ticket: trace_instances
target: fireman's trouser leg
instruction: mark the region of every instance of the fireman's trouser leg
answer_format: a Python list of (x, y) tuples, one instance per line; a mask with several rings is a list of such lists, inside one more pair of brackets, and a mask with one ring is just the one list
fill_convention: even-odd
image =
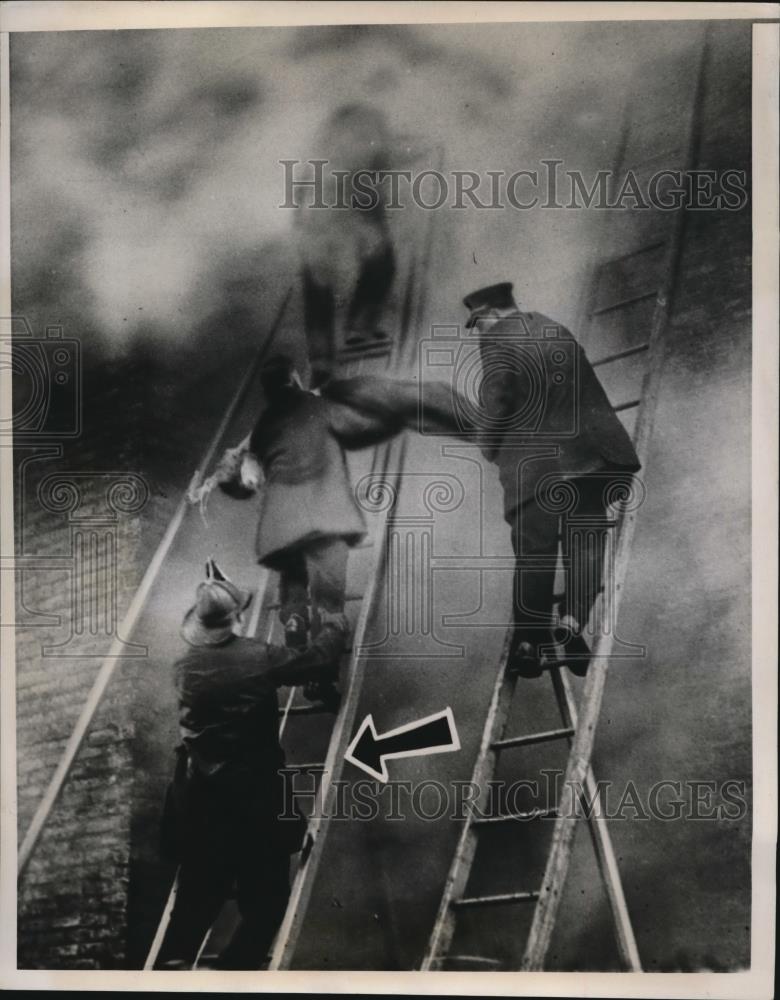
[(231, 888), (232, 874), (228, 867), (217, 860), (205, 857), (184, 861), (179, 869), (177, 893), (166, 934), (155, 965), (159, 968), (172, 961), (183, 961), (188, 967), (193, 964), (206, 935), (217, 916)]
[(349, 547), (342, 538), (329, 538), (312, 544), (305, 549), (304, 553), (309, 579), (309, 587), (311, 602), (315, 615), (321, 610), (332, 614), (343, 613), (346, 593), (346, 582)]
[(272, 850), (259, 846), (256, 855), (250, 859), (245, 859), (237, 877), (237, 902), (241, 917), (241, 923), (220, 958), (219, 964), (222, 969), (261, 969), (265, 963), (276, 932), (284, 916), (289, 896), (289, 855), (284, 851)]
[(284, 560), (280, 567), (279, 598), (280, 608), (279, 617), (285, 623), (294, 612), (308, 621), (308, 606), (312, 607), (312, 623), (316, 634), (320, 610), (331, 614), (343, 612), (346, 592), (346, 582), (349, 547), (342, 538), (336, 537), (314, 541), (304, 548), (290, 553)]
[(584, 629), (601, 586), (606, 536), (609, 529), (603, 497), (608, 480), (603, 476), (582, 477), (568, 481), (577, 496), (573, 505), (562, 515), (532, 501), (515, 510), (512, 526), (512, 541), (517, 561), (513, 587), (514, 643), (528, 641), (537, 653), (538, 646), (550, 642), (553, 594), (559, 542), (558, 537), (561, 533), (564, 576), (563, 598), (559, 610), (560, 616), (571, 616)]
[(550, 644), (551, 636), (553, 590), (558, 552), (558, 518), (541, 509), (532, 501), (515, 510), (512, 528), (512, 543), (516, 561), (513, 583), (513, 620), (514, 626), (513, 649), (523, 642), (529, 643), (532, 647), (534, 655), (539, 656), (539, 647)]
[(309, 618), (308, 610), (309, 600), (309, 576), (305, 559), (302, 550), (296, 550), (286, 554), (283, 559), (279, 559), (279, 618), (282, 624), (286, 624), (292, 614), (300, 615), (307, 623)]

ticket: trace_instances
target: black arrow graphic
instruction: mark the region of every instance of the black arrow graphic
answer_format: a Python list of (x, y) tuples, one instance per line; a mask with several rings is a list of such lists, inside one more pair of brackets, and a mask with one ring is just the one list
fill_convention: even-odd
[(461, 747), (451, 708), (447, 706), (445, 710), (389, 731), (378, 737), (371, 713), (367, 715), (345, 753), (345, 759), (365, 771), (373, 777), (383, 782), (388, 781), (389, 775), (385, 761), (392, 758), (401, 758), (457, 751)]

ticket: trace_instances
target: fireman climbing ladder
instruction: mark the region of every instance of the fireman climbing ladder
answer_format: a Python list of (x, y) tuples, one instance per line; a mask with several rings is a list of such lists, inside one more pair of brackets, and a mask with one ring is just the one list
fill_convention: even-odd
[[(116, 674), (124, 652), (124, 640), (119, 636), (129, 636), (137, 626), (146, 607), (162, 567), (169, 556), (191, 505), (184, 494), (173, 514), (136, 591), (109, 650), (103, 659), (89, 693), (52, 776), (19, 847), (17, 862), (17, 881), (22, 879), (32, 856), (70, 775), (90, 728)], [(292, 294), (292, 287), (286, 291), (265, 339), (256, 353), (253, 363), (249, 365), (226, 410), (199, 464), (196, 475), (202, 477), (214, 460), (229, 428), (249, 394), (263, 360), (278, 331)]]
[[(294, 880), (287, 910), (277, 935), (269, 969), (290, 969), (325, 845), (328, 817), (335, 814), (338, 782), (354, 727), (366, 664), (364, 649), (367, 627), (375, 611), (380, 584), (384, 577), (387, 554), (386, 537), (394, 505), (383, 504), (383, 511), (377, 515), (372, 538), (376, 553), (373, 571), (361, 600), (360, 612), (354, 638), (343, 698), (331, 735), (326, 759), (322, 766), (317, 808), (310, 822), (306, 842)], [(435, 213), (429, 213), (426, 225), (422, 227), (408, 260), (403, 297), (399, 311), (399, 330), (389, 359), (391, 370), (402, 373), (411, 363), (426, 307), (430, 260), (434, 241)], [(378, 449), (373, 472), (379, 472), (385, 489), (397, 494), (396, 477), (403, 465), (406, 439), (403, 435)], [(436, 154), (439, 168), (443, 159), (443, 150), (439, 147)], [(376, 481), (372, 475), (366, 482)]]
[[(549, 671), (562, 725), (547, 732), (507, 735), (506, 728), (516, 682), (506, 671), (507, 641), (499, 666), (473, 777), (480, 788), (485, 789), (501, 755), (530, 745), (562, 740), (571, 746), (563, 786), (597, 803), (588, 819), (615, 924), (620, 954), (627, 968), (639, 969), (639, 957), (591, 765), (592, 754), (614, 634), (603, 625), (615, 621), (624, 588), (637, 513), (629, 508), (615, 512), (615, 557), (594, 610), (590, 631), (598, 637), (578, 708), (567, 679), (557, 667)], [(619, 342), (594, 363), (601, 376), (634, 359), (645, 361), (641, 392), (614, 404), (620, 413), (637, 415), (633, 436), (640, 459), (645, 464), (662, 371), (665, 333), (680, 251), (683, 213), (670, 211), (671, 232), (637, 240), (628, 251), (601, 264), (594, 275), (588, 321), (591, 330), (613, 322), (616, 330), (638, 306), (650, 308), (648, 321), (632, 325), (632, 342)], [(441, 968), (449, 956), (458, 913), (465, 909), (520, 904), (534, 904), (532, 923), (522, 960), (523, 969), (542, 969), (556, 920), (570, 862), (577, 817), (575, 809), (555, 809), (552, 839), (541, 887), (489, 896), (467, 895), (469, 878), (478, 850), (480, 832), (486, 824), (532, 818), (527, 816), (478, 817), (480, 800), (473, 816), (464, 823), (422, 968)], [(271, 968), (290, 969), (322, 854), (332, 798), (354, 726), (365, 663), (360, 651), (382, 578), (388, 512), (377, 514), (369, 543), (374, 549), (374, 567), (363, 590), (352, 599), (360, 605), (341, 703), (334, 721), (324, 761), (292, 766), (321, 775), (318, 807), (310, 821), (287, 912), (274, 947)], [(116, 668), (121, 648), (111, 648), (19, 851), (18, 868), (21, 877), (71, 769)], [(130, 635), (188, 509), (183, 500), (158, 548), (121, 627), (121, 634)], [(425, 295), (424, 280), (407, 282), (396, 361), (407, 359), (412, 341), (409, 332), (418, 328)], [(247, 631), (270, 636), (274, 623), (269, 573), (261, 576)], [(659, 143), (642, 153), (635, 139), (642, 128), (627, 127), (618, 166), (624, 170), (645, 166), (669, 151)], [(683, 170), (693, 163), (705, 51), (702, 45), (686, 139), (679, 164)], [(200, 466), (203, 471), (210, 465), (257, 370), (251, 369), (239, 389)], [(402, 465), (404, 442), (402, 437), (376, 452), (374, 469), (390, 481)], [(322, 714), (320, 707), (300, 703), (298, 690), (292, 688), (281, 711), (283, 731), (294, 717)], [(427, 274), (427, 254), (433, 242), (429, 229), (419, 258), (410, 263), (410, 276)], [(153, 967), (174, 897), (172, 892), (145, 966)], [(377, 344), (375, 357), (384, 357)], [(344, 363), (360, 361), (345, 356)]]
[[(355, 592), (346, 594), (346, 612), (351, 619), (350, 606), (359, 608), (350, 649), (345, 656), (346, 664), (342, 664), (341, 677), (346, 678), (342, 697), (327, 739), (327, 752), (323, 761), (292, 763), (288, 764), (289, 788), (294, 791), (294, 775), (305, 774), (319, 784), (316, 797), (323, 807), (315, 810), (309, 821), (292, 890), (286, 925), (293, 928), (287, 935), (298, 932), (293, 919), (305, 911), (324, 840), (324, 817), (328, 815), (329, 792), (340, 772), (344, 748), (352, 729), (362, 680), (361, 648), (375, 603), (377, 589), (383, 566), (384, 540), (388, 511), (383, 509), (374, 519), (365, 542), (350, 551), (348, 579), (352, 576), (352, 565), (356, 559), (365, 564), (362, 574), (364, 581)], [(249, 636), (282, 643), (275, 583), (276, 573), (260, 566), (258, 581), (245, 632)], [(322, 702), (305, 700), (300, 687), (289, 687), (279, 710), (280, 719), (279, 738), (283, 742), (291, 719), (311, 720), (332, 714), (333, 709)], [(405, 439), (401, 437), (374, 449), (371, 464), (372, 477), (379, 476), (384, 483), (392, 484), (393, 471), (402, 464)], [(144, 965), (144, 969), (154, 969), (175, 902), (178, 884), (176, 879), (171, 890)], [(231, 932), (236, 922), (235, 914), (228, 913), (225, 919), (218, 919), (205, 937), (192, 968), (204, 964), (214, 950), (214, 938)], [(366, 347), (361, 358), (345, 357), (345, 374), (360, 374), (367, 358), (387, 357), (387, 349), (377, 344)], [(370, 558), (374, 551), (379, 554), (375, 560)]]
[[(344, 757), (353, 730), (364, 676), (366, 635), (377, 606), (377, 597), (384, 575), (386, 552), (385, 541), (393, 504), (380, 503), (373, 517), (367, 541), (350, 551), (348, 581), (355, 561), (363, 561), (362, 580), (346, 598), (348, 615), (353, 621), (353, 639), (341, 670), (342, 696), (328, 735), (324, 761), (290, 762), (287, 766), (294, 792), (293, 776), (303, 774), (319, 785), (315, 793), (316, 805), (309, 821), (292, 886), (287, 910), (276, 938), (270, 965), (272, 969), (289, 967), (295, 949), (325, 844), (328, 816), (333, 814)], [(432, 249), (433, 221), (430, 217), (408, 260), (403, 293), (398, 312), (398, 332), (394, 339), (369, 339), (343, 348), (338, 356), (340, 375), (358, 375), (373, 369), (401, 372), (411, 363), (416, 342), (415, 334), (422, 320), (427, 290), (428, 259)], [(262, 567), (245, 634), (273, 641), (279, 626), (273, 583), (276, 574)], [(403, 465), (406, 442), (404, 434), (372, 450), (369, 475), (359, 477), (365, 483), (382, 483), (382, 490), (393, 495), (397, 488), (396, 477)], [(280, 738), (283, 742), (292, 719), (306, 720), (327, 715), (333, 710), (323, 703), (307, 702), (298, 687), (290, 687), (280, 710)], [(217, 949), (217, 938), (230, 936), (237, 919), (235, 912), (217, 920), (203, 940), (193, 968), (205, 965)], [(178, 888), (175, 880), (144, 965), (146, 969), (154, 968), (167, 928)], [(371, 505), (371, 497), (359, 498), (368, 509)], [(352, 615), (350, 607), (357, 609), (356, 621)], [(367, 548), (369, 559), (362, 555)]]
[[(596, 637), (578, 711), (570, 684), (559, 665), (549, 671), (562, 726), (545, 732), (506, 734), (517, 679), (506, 670), (511, 636), (507, 636), (471, 781), (481, 790), (461, 831), (421, 969), (442, 969), (459, 957), (451, 953), (458, 915), (465, 910), (533, 904), (533, 915), (520, 966), (524, 971), (542, 970), (554, 929), (571, 860), (579, 803), (583, 804), (593, 841), (600, 875), (609, 902), (619, 954), (626, 970), (641, 971), (640, 959), (591, 761), (609, 664), (614, 644), (614, 625), (624, 589), (639, 503), (613, 506), (614, 558), (605, 560), (604, 582), (592, 613), (589, 632)], [(640, 461), (645, 467), (664, 362), (664, 338), (681, 250), (683, 211), (676, 211), (666, 232), (644, 233), (629, 251), (606, 261), (595, 269), (585, 331), (611, 345), (611, 351), (594, 362), (604, 383), (610, 385), (609, 370), (641, 357), (645, 362), (642, 372), (633, 371), (641, 388), (622, 400), (611, 399), (617, 412), (635, 413), (633, 440)], [(477, 858), (481, 832), (495, 824), (555, 819), (541, 886), (489, 895), (468, 894), (470, 876)], [(559, 806), (531, 812), (486, 816), (490, 784), (502, 755), (533, 745), (566, 740), (570, 746)], [(682, 116), (681, 133), (661, 150), (666, 162), (660, 162), (658, 143), (648, 150), (646, 136), (652, 133), (652, 122), (639, 122), (633, 108), (629, 107), (614, 174), (673, 165), (687, 171), (695, 161), (707, 46), (703, 36), (699, 59), (690, 77), (689, 116)], [(498, 964), (493, 958), (468, 956), (471, 963)], [(626, 390), (626, 375), (616, 379)]]

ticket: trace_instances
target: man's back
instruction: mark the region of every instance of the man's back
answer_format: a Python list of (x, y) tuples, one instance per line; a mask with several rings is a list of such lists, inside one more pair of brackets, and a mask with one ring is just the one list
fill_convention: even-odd
[(330, 461), (341, 458), (341, 449), (331, 435), (328, 420), (328, 404), (322, 398), (291, 385), (280, 391), (261, 415), (252, 434), (250, 448), (262, 463), (267, 481), (290, 484), (318, 478), (324, 474)]
[(497, 463), (504, 491), (506, 513), (534, 498), (538, 485), (549, 476), (572, 478), (610, 467), (634, 472), (640, 466), (629, 436), (618, 418), (581, 346), (568, 330), (542, 314), (529, 312), (499, 320), (483, 337), (482, 347), (486, 382), (485, 403), (492, 427), (487, 436), (492, 445), (485, 450)]
[(227, 766), (247, 767), (269, 773), (274, 773), (283, 761), (278, 735), (278, 699), (270, 670), (269, 647), (262, 641), (234, 636), (224, 645), (191, 647), (175, 664), (175, 680), (180, 703), (180, 724), (183, 743), (205, 774), (213, 773)]

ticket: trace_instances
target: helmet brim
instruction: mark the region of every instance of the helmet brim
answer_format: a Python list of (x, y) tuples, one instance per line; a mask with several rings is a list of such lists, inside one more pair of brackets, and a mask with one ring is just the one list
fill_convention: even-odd
[[(194, 605), (185, 615), (180, 629), (180, 633), (187, 643), (193, 646), (216, 646), (224, 644), (234, 635), (232, 621), (216, 626), (207, 626), (196, 614), (197, 609)], [(248, 598), (251, 602), (251, 593)]]

